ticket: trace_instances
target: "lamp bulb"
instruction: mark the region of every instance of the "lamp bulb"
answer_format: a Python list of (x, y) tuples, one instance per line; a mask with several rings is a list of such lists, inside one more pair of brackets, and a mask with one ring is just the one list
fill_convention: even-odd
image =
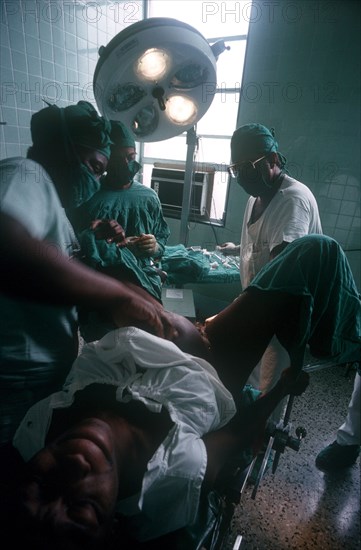
[(177, 124), (181, 124), (183, 125), (190, 124), (195, 121), (197, 114), (197, 107), (194, 101), (185, 96), (175, 95), (170, 97), (167, 102), (167, 114), (171, 121)]
[(170, 58), (166, 51), (154, 48), (146, 50), (138, 60), (136, 70), (137, 74), (142, 78), (155, 81), (163, 77), (166, 73), (170, 65)]

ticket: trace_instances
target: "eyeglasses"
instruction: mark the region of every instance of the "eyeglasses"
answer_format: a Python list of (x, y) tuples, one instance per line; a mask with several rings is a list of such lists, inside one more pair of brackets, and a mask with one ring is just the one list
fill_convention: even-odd
[(241, 163), (236, 163), (229, 165), (228, 170), (227, 168), (229, 175), (230, 173), (231, 177), (235, 178), (237, 177), (239, 173), (246, 174), (255, 170), (256, 166), (257, 163), (266, 158), (267, 155), (265, 155), (260, 158), (254, 161), (248, 161)]

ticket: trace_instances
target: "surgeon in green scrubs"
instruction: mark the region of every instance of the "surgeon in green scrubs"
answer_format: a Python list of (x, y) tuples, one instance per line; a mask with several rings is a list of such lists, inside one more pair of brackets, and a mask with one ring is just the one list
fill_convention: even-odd
[[(162, 212), (162, 208), (157, 194), (150, 188), (133, 179), (141, 167), (135, 159), (136, 153), (134, 137), (123, 123), (112, 120), (111, 135), (111, 155), (106, 174), (101, 181), (101, 189), (76, 211), (74, 223), (78, 231), (85, 262), (98, 269), (105, 271), (120, 280), (127, 280), (141, 287), (160, 302), (161, 298), (162, 275), (157, 267), (157, 262), (162, 257), (170, 232)], [(97, 232), (92, 229), (95, 220), (115, 220), (123, 228), (125, 238), (122, 243), (108, 243), (97, 238)]]
[(140, 323), (161, 336), (167, 336), (168, 319), (164, 313), (121, 282), (89, 268), (79, 261), (79, 245), (66, 213), (90, 198), (99, 189), (99, 179), (106, 170), (110, 153), (110, 126), (88, 102), (81, 101), (77, 104), (61, 108), (55, 105), (48, 106), (33, 115), (31, 119), (32, 144), (25, 157), (8, 158), (0, 161), (0, 252), (2, 263), (2, 273), (0, 285), (0, 446), (10, 440), (24, 414), (33, 403), (61, 387), (78, 352), (78, 318), (76, 306), (101, 307), (118, 327)]

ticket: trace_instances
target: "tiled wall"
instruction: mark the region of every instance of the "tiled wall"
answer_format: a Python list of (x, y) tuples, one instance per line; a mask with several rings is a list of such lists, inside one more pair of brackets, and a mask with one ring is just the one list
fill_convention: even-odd
[(0, 125), (1, 139), (0, 158), (25, 154), (31, 140), (29, 131), (31, 114), (46, 106), (43, 100), (63, 106), (84, 99), (94, 103), (92, 88), (93, 73), (97, 62), (99, 47), (106, 44), (123, 28), (143, 18), (143, 0), (121, 1), (99, 0), (1, 0), (0, 7), (1, 64), (0, 69), (1, 84), (0, 95), (0, 121), (5, 124)]
[[(324, 232), (337, 240), (346, 251), (358, 286), (361, 292), (361, 224), (360, 203), (361, 199), (360, 168), (360, 3), (350, 0), (340, 1), (300, 0), (299, 2), (275, 1), (267, 2), (259, 1), (255, 2), (249, 36), (239, 114), (238, 125), (253, 122), (259, 122), (275, 128), (281, 152), (287, 157), (289, 169), (292, 175), (310, 187), (317, 198)], [(244, 192), (234, 189), (230, 206), (232, 219), (240, 218), (246, 197)]]

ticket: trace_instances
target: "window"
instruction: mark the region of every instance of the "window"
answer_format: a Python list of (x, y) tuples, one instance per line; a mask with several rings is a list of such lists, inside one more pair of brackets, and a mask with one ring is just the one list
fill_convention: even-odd
[[(232, 2), (195, 0), (167, 2), (163, 0), (149, 0), (148, 5), (148, 17), (169, 17), (188, 23), (202, 33), (211, 45), (219, 40), (223, 40), (229, 49), (220, 54), (217, 63), (217, 90), (210, 108), (198, 123), (196, 129), (197, 141), (193, 179), (193, 183), (199, 186), (202, 179), (201, 174), (206, 174), (207, 189), (203, 194), (207, 199), (199, 210), (199, 204), (193, 204), (190, 217), (195, 221), (224, 225), (229, 182), (226, 168), (230, 161), (230, 140), (236, 126), (249, 20), (251, 5), (250, 1)], [(179, 136), (159, 142), (141, 144), (140, 151), (141, 161), (143, 165), (143, 184), (152, 186), (152, 174), (156, 163), (158, 172), (153, 172), (159, 179), (160, 169), (169, 170), (169, 164), (176, 164), (178, 170), (184, 169), (187, 153), (186, 133)], [(164, 212), (171, 217), (180, 218), (180, 208), (169, 208)], [(198, 192), (192, 190), (192, 200), (197, 200)], [(161, 187), (166, 184), (167, 176), (162, 181)], [(179, 203), (178, 193), (174, 202)], [(212, 184), (208, 184), (211, 176)]]

